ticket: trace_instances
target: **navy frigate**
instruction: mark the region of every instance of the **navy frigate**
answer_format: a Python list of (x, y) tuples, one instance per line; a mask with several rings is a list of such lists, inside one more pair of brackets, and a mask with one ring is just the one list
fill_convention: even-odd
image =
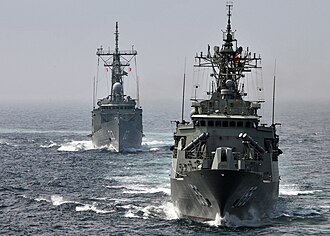
[(124, 51), (119, 50), (119, 41), (118, 22), (116, 22), (115, 39), (115, 50), (106, 50), (101, 47), (97, 49), (98, 65), (101, 60), (108, 71), (109, 70), (111, 74), (111, 91), (108, 96), (97, 101), (97, 107), (94, 105), (92, 113), (92, 143), (97, 147), (110, 146), (119, 152), (135, 149), (140, 149), (143, 135), (142, 118), (142, 110), (138, 104), (138, 100), (133, 99), (131, 96), (125, 95), (124, 90), (123, 77), (128, 75), (128, 72), (124, 70), (127, 66), (130, 71), (130, 61), (137, 55), (137, 51), (133, 49)]
[(227, 219), (250, 220), (268, 218), (275, 208), (279, 193), (279, 183), (278, 156), (282, 153), (278, 146), (280, 137), (276, 134), (276, 125), (273, 120), (271, 125), (261, 124), (258, 111), (261, 107), (261, 101), (247, 101), (247, 91), (244, 91), (244, 76), (252, 71), (260, 68), (260, 57), (246, 49), (238, 46), (231, 27), (232, 4), (228, 4), (228, 26), (223, 33), (223, 46), (215, 46), (213, 52), (208, 45), (208, 52), (197, 54), (195, 67), (210, 68), (212, 83), (212, 89), (208, 94), (208, 99), (192, 99), (191, 121), (187, 122), (183, 120), (176, 122), (176, 130), (174, 134), (174, 145), (172, 146), (171, 197), (175, 208), (180, 217), (203, 221), (220, 219), (223, 224)]

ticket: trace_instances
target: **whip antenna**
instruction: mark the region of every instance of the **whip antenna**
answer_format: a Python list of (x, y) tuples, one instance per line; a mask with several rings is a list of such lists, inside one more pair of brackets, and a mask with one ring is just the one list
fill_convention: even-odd
[(183, 83), (182, 98), (182, 107), (181, 120), (183, 123), (184, 117), (184, 110), (185, 94), (185, 85), (186, 69), (186, 56), (185, 59), (184, 68)]
[(272, 106), (272, 123), (274, 126), (275, 122), (274, 124), (275, 120), (274, 122), (275, 116), (275, 96), (276, 80), (276, 58), (275, 60), (274, 71), (273, 86), (273, 91)]
[[(136, 75), (136, 89), (137, 89), (136, 93), (137, 99), (136, 97), (137, 105), (138, 109), (140, 106), (139, 90), (139, 80), (137, 68), (137, 64), (136, 55), (134, 58), (135, 69)], [(132, 47), (132, 51), (134, 51), (134, 44)]]

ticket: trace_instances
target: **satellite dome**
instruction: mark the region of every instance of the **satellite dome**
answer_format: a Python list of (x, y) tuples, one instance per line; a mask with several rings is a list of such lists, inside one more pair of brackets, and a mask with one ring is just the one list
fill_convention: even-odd
[(113, 89), (114, 94), (121, 94), (123, 89), (122, 85), (118, 82), (116, 82), (115, 84), (114, 82)]

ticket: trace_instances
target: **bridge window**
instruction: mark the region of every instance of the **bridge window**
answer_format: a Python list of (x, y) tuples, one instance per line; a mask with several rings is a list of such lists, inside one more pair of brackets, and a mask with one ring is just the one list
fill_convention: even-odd
[(242, 121), (238, 121), (237, 123), (237, 127), (243, 127), (243, 122)]
[(221, 121), (216, 121), (215, 124), (216, 127), (221, 127)]
[(201, 126), (205, 126), (206, 125), (205, 120), (201, 120), (200, 123)]
[(250, 128), (251, 126), (251, 122), (249, 121), (248, 120), (245, 124), (246, 129), (247, 128)]
[(236, 122), (234, 121), (230, 121), (230, 127), (235, 127), (236, 126)]
[(215, 121), (211, 120), (209, 121), (208, 122), (208, 126), (213, 127), (214, 126), (214, 122)]
[(224, 126), (222, 127), (228, 127), (228, 121), (223, 121), (222, 125)]

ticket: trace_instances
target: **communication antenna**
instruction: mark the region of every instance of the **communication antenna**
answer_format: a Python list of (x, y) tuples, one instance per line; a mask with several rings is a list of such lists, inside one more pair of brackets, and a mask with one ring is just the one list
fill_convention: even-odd
[(95, 77), (94, 75), (93, 82), (93, 109), (95, 109), (96, 100), (95, 95), (95, 91), (96, 93), (95, 89), (96, 90), (95, 82), (96, 84)]
[(273, 86), (273, 91), (272, 106), (272, 125), (276, 124), (274, 123), (275, 121), (274, 122), (275, 118), (275, 96), (276, 80), (276, 58), (275, 60), (274, 71)]
[(181, 120), (183, 123), (184, 117), (184, 110), (185, 94), (185, 85), (186, 69), (186, 58), (185, 56), (184, 68), (183, 83), (182, 98), (182, 105)]
[[(95, 76), (94, 79), (95, 89), (95, 93), (94, 98), (95, 96), (95, 102), (96, 102), (98, 90), (98, 86), (99, 74), (99, 64), (100, 60), (98, 57), (97, 65), (96, 80), (95, 82)], [(95, 104), (94, 102), (94, 106), (95, 108)], [(101, 47), (102, 49), (102, 46)]]
[[(137, 61), (135, 56), (134, 59), (135, 66), (136, 78), (136, 86), (137, 92), (136, 90), (137, 95), (136, 93), (137, 99), (136, 97), (137, 105), (138, 109), (140, 106), (139, 90), (139, 79), (137, 69)], [(132, 45), (132, 51), (134, 51), (134, 45)]]

